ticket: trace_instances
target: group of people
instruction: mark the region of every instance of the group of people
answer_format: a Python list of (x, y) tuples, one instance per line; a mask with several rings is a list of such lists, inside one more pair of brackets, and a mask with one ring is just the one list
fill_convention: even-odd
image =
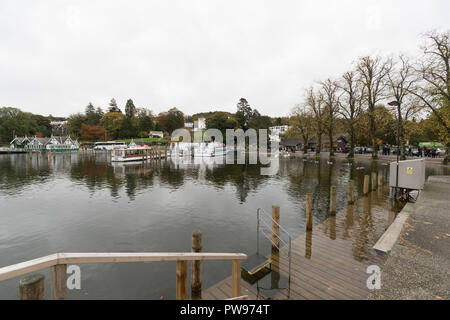
[[(418, 156), (421, 157), (423, 156), (428, 157), (435, 158), (438, 156), (437, 149), (436, 147), (431, 147), (433, 148), (427, 147), (424, 148), (420, 147), (418, 149)], [(409, 147), (408, 152), (408, 156), (413, 156), (413, 154), (411, 150), (411, 147)]]
[[(434, 158), (438, 157), (437, 147), (420, 147), (419, 145), (417, 152), (413, 152), (412, 148), (410, 145), (407, 150), (406, 155), (409, 157), (417, 156), (418, 157), (429, 157)], [(391, 146), (387, 145), (386, 145), (382, 147), (382, 154), (385, 155), (389, 156), (391, 154)], [(399, 148), (394, 148), (396, 149), (392, 151), (392, 154), (396, 155), (399, 151)]]

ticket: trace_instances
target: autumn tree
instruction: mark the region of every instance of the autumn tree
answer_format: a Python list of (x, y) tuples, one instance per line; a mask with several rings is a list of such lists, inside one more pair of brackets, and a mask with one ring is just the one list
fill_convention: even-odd
[(312, 86), (306, 91), (305, 106), (310, 109), (313, 115), (313, 123), (315, 127), (315, 135), (317, 139), (316, 150), (316, 157), (320, 157), (320, 154), (322, 146), (322, 136), (324, 132), (325, 126), (325, 117), (326, 117), (324, 108), (324, 98), (322, 93), (320, 90), (316, 91)]
[(450, 160), (450, 31), (441, 32), (431, 31), (424, 35), (425, 39), (425, 43), (422, 48), (423, 54), (416, 68), (417, 74), (421, 81), (417, 91), (411, 91), (433, 115), (439, 125), (441, 132), (441, 140), (446, 146), (446, 154), (443, 160), (443, 164), (448, 164)]
[(237, 128), (239, 124), (235, 118), (226, 115), (225, 113), (221, 112), (216, 112), (214, 115), (206, 119), (206, 128), (209, 129), (217, 129), (221, 131), (224, 136), (225, 136), (226, 129), (233, 129)]
[(334, 156), (333, 137), (333, 132), (335, 124), (335, 119), (337, 115), (339, 108), (339, 100), (338, 95), (339, 87), (336, 81), (330, 79), (326, 79), (328, 80), (320, 82), (323, 99), (324, 111), (324, 122), (329, 139), (330, 143), (330, 147), (329, 154), (330, 159)]
[(86, 117), (85, 115), (80, 113), (76, 113), (69, 116), (67, 120), (67, 130), (71, 136), (78, 138), (80, 138), (81, 137), (80, 132), (82, 125), (86, 123)]
[(112, 138), (113, 139), (117, 139), (123, 137), (124, 137), (122, 130), (124, 121), (126, 116), (119, 112), (108, 112), (101, 118), (100, 123), (107, 131), (107, 136)]
[(413, 98), (411, 92), (416, 91), (416, 87), (417, 79), (414, 73), (414, 69), (410, 63), (408, 57), (400, 54), (398, 62), (394, 63), (391, 72), (387, 74), (388, 90), (389, 98), (395, 99), (388, 104), (394, 108), (398, 123), (398, 139), (400, 143), (400, 154), (401, 160), (406, 160), (405, 149), (405, 145), (406, 141), (405, 136), (405, 124), (410, 118), (420, 111), (421, 108), (416, 99)]
[(290, 117), (289, 121), (290, 129), (286, 132), (286, 136), (291, 137), (301, 137), (303, 144), (304, 154), (308, 153), (307, 147), (310, 139), (314, 133), (313, 120), (314, 116), (310, 109), (303, 105), (297, 105), (293, 110)]
[(80, 133), (81, 138), (86, 141), (96, 141), (105, 139), (105, 134), (106, 132), (104, 127), (99, 125), (92, 125), (82, 124), (81, 128)]
[(364, 94), (364, 89), (357, 80), (357, 74), (353, 71), (344, 73), (339, 83), (339, 87), (340, 87), (343, 93), (341, 97), (338, 101), (339, 106), (338, 113), (344, 118), (347, 125), (349, 135), (350, 145), (350, 149), (348, 157), (350, 159), (354, 158), (355, 138), (355, 128), (360, 115), (362, 110), (362, 102)]
[(365, 91), (364, 99), (367, 106), (367, 110), (369, 118), (369, 123), (370, 143), (373, 150), (372, 159), (378, 159), (377, 150), (377, 146), (375, 134), (376, 133), (375, 108), (380, 101), (385, 98), (385, 91), (387, 84), (386, 78), (391, 69), (391, 61), (380, 56), (365, 56), (358, 60), (356, 68), (360, 82)]
[(148, 136), (150, 131), (154, 129), (154, 118), (153, 114), (150, 109), (142, 108), (137, 108), (136, 110), (137, 130), (140, 137), (146, 137)]
[(171, 108), (168, 112), (164, 112), (159, 114), (157, 118), (158, 121), (161, 126), (162, 130), (170, 134), (175, 130), (184, 127), (184, 116), (183, 112), (182, 112), (176, 108)]

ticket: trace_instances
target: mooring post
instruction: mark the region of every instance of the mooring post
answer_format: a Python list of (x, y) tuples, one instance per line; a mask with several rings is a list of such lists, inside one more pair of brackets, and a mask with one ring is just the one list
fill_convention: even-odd
[(240, 297), (241, 295), (241, 284), (240, 286), (241, 278), (241, 260), (237, 259), (233, 260), (232, 261), (232, 298)]
[(377, 181), (377, 174), (376, 172), (372, 172), (372, 191), (375, 191), (377, 187), (376, 185)]
[(334, 216), (336, 213), (336, 188), (335, 186), (331, 186), (330, 191), (330, 215)]
[(370, 179), (369, 175), (365, 175), (364, 177), (364, 181), (363, 192), (364, 196), (367, 196), (369, 193), (369, 179)]
[(176, 264), (176, 299), (179, 300), (186, 300), (187, 298), (187, 288), (188, 284), (187, 269), (187, 261), (183, 260), (181, 261), (177, 261)]
[(65, 264), (60, 264), (51, 267), (51, 285), (52, 299), (55, 300), (66, 300), (67, 298), (67, 290), (66, 283), (67, 275), (66, 277), (67, 265)]
[[(202, 294), (201, 296), (202, 291), (201, 268), (201, 260), (196, 260), (192, 261), (191, 268), (191, 298), (194, 300), (202, 300)], [(202, 252), (202, 233), (198, 231), (194, 231), (192, 235), (192, 252)]]
[(349, 180), (348, 185), (349, 190), (348, 191), (348, 204), (354, 204), (354, 180)]
[(308, 231), (312, 231), (312, 196), (311, 194), (307, 194), (306, 197), (306, 230)]
[(41, 274), (33, 274), (35, 275), (30, 275), (23, 278), (19, 281), (19, 300), (45, 300), (45, 276)]
[(378, 188), (381, 188), (383, 184), (383, 180), (382, 173), (380, 170), (378, 173)]
[(280, 226), (279, 228), (280, 220), (280, 207), (278, 206), (272, 206), (272, 250), (279, 250), (280, 246), (280, 237), (279, 239), (280, 233)]

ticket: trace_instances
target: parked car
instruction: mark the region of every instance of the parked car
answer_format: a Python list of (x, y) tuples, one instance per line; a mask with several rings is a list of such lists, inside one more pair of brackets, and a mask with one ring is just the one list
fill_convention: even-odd
[(437, 156), (445, 156), (446, 150), (443, 148), (437, 148), (436, 152)]

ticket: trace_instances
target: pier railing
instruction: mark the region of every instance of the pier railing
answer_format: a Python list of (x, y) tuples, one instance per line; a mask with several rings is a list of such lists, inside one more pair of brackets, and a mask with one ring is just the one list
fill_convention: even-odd
[[(232, 260), (232, 298), (236, 298), (241, 297), (241, 260), (247, 259), (247, 255), (240, 253), (188, 253), (58, 253), (1, 268), (0, 269), (0, 281), (6, 280), (41, 270), (47, 268), (51, 268), (51, 291), (52, 299), (57, 300), (63, 300), (67, 298), (66, 276), (67, 264), (74, 264), (122, 263), (139, 262), (163, 262), (172, 261), (176, 262), (176, 300), (183, 300), (188, 298), (188, 267), (187, 262), (191, 261)], [(23, 290), (25, 295), (20, 297), (23, 299), (30, 299), (45, 298), (43, 288), (38, 295), (35, 290)], [(45, 285), (42, 278), (41, 287)]]

